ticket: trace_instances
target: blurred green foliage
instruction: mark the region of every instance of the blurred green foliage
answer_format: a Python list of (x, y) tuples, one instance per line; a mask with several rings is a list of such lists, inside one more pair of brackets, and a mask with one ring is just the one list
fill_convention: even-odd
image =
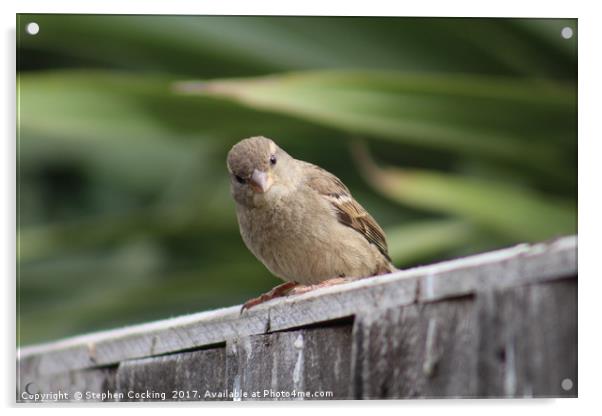
[[(576, 232), (576, 80), (577, 40), (561, 38), (561, 28), (569, 26), (577, 33), (576, 20), (512, 19), (128, 16), (62, 15), (19, 15), (17, 28), (18, 74), (18, 342), (37, 342), (73, 334), (240, 303), (278, 283), (241, 243), (231, 200), (224, 156), (232, 145), (246, 136), (264, 135), (272, 138), (295, 157), (315, 163), (337, 174), (387, 231), (391, 255), (398, 267), (407, 267), (526, 241), (534, 241)], [(41, 26), (38, 36), (27, 35), (24, 27), (33, 20)]]

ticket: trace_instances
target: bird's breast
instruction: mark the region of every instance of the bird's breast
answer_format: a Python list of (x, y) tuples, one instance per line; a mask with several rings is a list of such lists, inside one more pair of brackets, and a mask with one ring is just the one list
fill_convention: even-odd
[[(261, 260), (270, 271), (283, 279), (301, 281), (306, 280), (314, 276), (324, 274), (317, 270), (319, 258), (324, 255), (324, 250), (328, 243), (328, 230), (320, 225), (328, 221), (331, 214), (326, 206), (320, 205), (319, 201), (306, 198), (284, 198), (266, 206), (250, 209), (238, 209), (238, 215), (241, 234), (246, 245), (257, 258)], [(321, 277), (316, 277), (316, 283), (324, 279)]]

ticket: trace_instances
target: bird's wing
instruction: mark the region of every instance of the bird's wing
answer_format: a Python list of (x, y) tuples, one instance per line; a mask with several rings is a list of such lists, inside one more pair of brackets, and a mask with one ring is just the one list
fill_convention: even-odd
[(315, 165), (303, 161), (306, 172), (306, 182), (309, 187), (317, 192), (331, 203), (337, 216), (338, 221), (344, 225), (350, 227), (358, 232), (371, 243), (375, 245), (385, 258), (390, 261), (387, 244), (384, 232), (368, 212), (357, 202), (353, 198), (349, 190), (337, 177), (325, 170)]

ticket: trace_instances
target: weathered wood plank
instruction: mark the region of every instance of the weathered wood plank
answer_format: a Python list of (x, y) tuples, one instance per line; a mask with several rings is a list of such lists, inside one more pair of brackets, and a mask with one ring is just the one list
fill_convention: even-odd
[[(374, 311), (356, 318), (353, 333), (352, 363), (353, 373), (353, 397), (368, 398), (513, 397), (575, 397), (577, 390), (576, 376), (577, 354), (576, 278), (513, 288), (489, 289), (470, 296), (431, 303), (419, 304)], [(570, 379), (574, 386), (566, 392), (561, 386), (564, 379)]]
[(120, 401), (188, 401), (211, 400), (228, 400), (223, 394), (226, 388), (226, 349), (222, 347), (147, 358), (127, 361), (120, 364), (116, 376), (116, 391), (124, 397)]
[(343, 318), (352, 316), (363, 311), (390, 306), (411, 304), (415, 301), (418, 281), (414, 276), (399, 280), (396, 274), (381, 276), (370, 281), (368, 280), (348, 283), (339, 287), (335, 286), (327, 288), (315, 293), (309, 293), (298, 296), (287, 298), (270, 306), (269, 324), (270, 330), (281, 330), (308, 325), (318, 322)]
[[(577, 290), (576, 279), (568, 279), (560, 281), (507, 290), (482, 293), (477, 296), (477, 304), (480, 333), (478, 363), (480, 381), (477, 395), (483, 397), (577, 397)], [(566, 390), (562, 387), (564, 380), (570, 380), (571, 388)]]
[(511, 287), (552, 280), (576, 274), (576, 237), (566, 237), (552, 242), (533, 245), (522, 245), (503, 250), (398, 272), (392, 274), (318, 290), (298, 296), (268, 302), (240, 315), (240, 306), (195, 314), (167, 320), (72, 338), (52, 343), (18, 349), (19, 365), (22, 373), (43, 376), (63, 373), (71, 370), (116, 364), (122, 361), (191, 349), (277, 330), (283, 330), (364, 313), (373, 309), (409, 305), (415, 302), (430, 302), (474, 293), (486, 287)]
[(430, 304), (417, 304), (377, 311), (357, 318), (353, 338), (353, 367), (354, 371), (353, 394), (355, 398), (371, 399), (396, 398), (476, 396), (476, 362), (474, 358), (477, 351), (476, 338), (474, 332), (476, 324), (473, 299), (467, 297)]
[[(551, 244), (540, 244), (532, 246), (525, 245), (515, 247), (516, 253), (512, 256), (505, 256), (502, 251), (498, 251), (484, 254), (497, 261), (477, 261), (478, 256), (466, 259), (458, 259), (451, 262), (446, 262), (445, 276), (440, 276), (438, 270), (432, 270), (421, 277), (419, 296), (421, 301), (430, 301), (468, 294), (483, 290), (516, 286), (570, 276), (577, 274), (577, 255), (576, 240), (561, 239)], [(456, 262), (462, 265), (461, 269), (453, 266)]]
[(348, 384), (350, 378), (351, 324), (339, 326), (330, 326), (246, 337), (229, 343), (228, 350), (229, 373), (231, 390), (242, 392), (245, 396), (238, 396), (243, 400), (300, 400), (323, 399), (350, 399)]
[(23, 368), (35, 368), (39, 375), (50, 375), (73, 369), (87, 368), (95, 366), (116, 364), (120, 361), (174, 352), (223, 342), (227, 339), (265, 332), (268, 319), (266, 310), (255, 310), (241, 317), (239, 306), (226, 308), (140, 325), (75, 337), (54, 343), (24, 348), (18, 351), (18, 359)]

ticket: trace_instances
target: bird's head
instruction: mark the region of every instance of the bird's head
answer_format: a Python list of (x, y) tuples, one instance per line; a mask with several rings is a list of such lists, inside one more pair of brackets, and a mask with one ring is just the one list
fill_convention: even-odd
[(295, 169), (294, 159), (279, 147), (270, 139), (259, 136), (245, 139), (233, 146), (227, 157), (227, 164), (231, 179), (231, 188), (234, 199), (241, 204), (248, 206), (254, 206), (266, 200), (281, 194), (294, 185)]

